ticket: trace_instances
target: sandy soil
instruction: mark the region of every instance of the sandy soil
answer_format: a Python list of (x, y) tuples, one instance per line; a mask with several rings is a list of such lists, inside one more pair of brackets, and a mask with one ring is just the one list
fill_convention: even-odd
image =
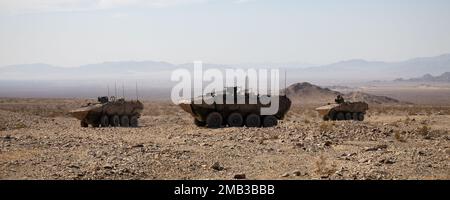
[(245, 174), (247, 179), (450, 179), (450, 122), (450, 106), (410, 106), (372, 107), (365, 122), (322, 122), (311, 107), (293, 107), (286, 120), (274, 128), (226, 128), (214, 130), (196, 127), (192, 122), (192, 118), (176, 106), (166, 102), (159, 101), (145, 102), (146, 109), (139, 128), (80, 128), (79, 121), (66, 115), (67, 110), (78, 107), (89, 100), (63, 99), (0, 99), (0, 179), (233, 179), (236, 174)]

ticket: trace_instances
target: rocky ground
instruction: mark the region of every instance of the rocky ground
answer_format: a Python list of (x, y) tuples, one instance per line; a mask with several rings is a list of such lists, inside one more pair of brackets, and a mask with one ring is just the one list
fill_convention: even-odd
[(365, 122), (322, 122), (311, 107), (294, 107), (285, 121), (275, 128), (237, 128), (209, 129), (196, 127), (192, 122), (192, 118), (176, 106), (163, 102), (145, 102), (146, 109), (139, 128), (81, 128), (78, 121), (65, 115), (67, 110), (81, 105), (87, 100), (57, 100), (1, 99), (0, 104), (0, 179), (230, 179), (239, 178), (254, 179), (450, 179), (450, 123), (450, 107), (415, 106), (379, 107), (371, 109)]

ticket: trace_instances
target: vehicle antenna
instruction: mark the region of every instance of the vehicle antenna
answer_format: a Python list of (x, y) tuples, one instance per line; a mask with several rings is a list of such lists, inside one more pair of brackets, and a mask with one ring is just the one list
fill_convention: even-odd
[(245, 94), (248, 94), (249, 92), (249, 83), (248, 76), (246, 76), (245, 81)]
[(117, 82), (115, 80), (115, 97), (117, 97)]
[(287, 91), (287, 71), (285, 68), (284, 72), (285, 72), (284, 80), (285, 78), (284, 85), (284, 94), (286, 97)]
[(137, 102), (139, 100), (138, 89), (138, 85), (136, 80), (136, 98)]
[(124, 83), (122, 81), (122, 88), (123, 92), (122, 90), (124, 100), (125, 98), (125, 94)]

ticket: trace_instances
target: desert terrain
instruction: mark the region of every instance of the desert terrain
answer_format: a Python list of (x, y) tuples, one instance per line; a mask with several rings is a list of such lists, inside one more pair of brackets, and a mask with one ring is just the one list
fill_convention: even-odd
[(82, 128), (78, 120), (69, 116), (66, 112), (89, 102), (95, 102), (95, 99), (46, 99), (0, 98), (0, 179), (234, 179), (236, 175), (250, 179), (427, 179), (450, 179), (450, 102), (435, 104), (371, 104), (365, 122), (349, 121), (334, 121), (324, 122), (313, 109), (318, 105), (294, 103), (286, 119), (273, 128), (233, 128), (211, 129), (196, 127), (190, 115), (168, 101), (144, 100), (145, 107), (139, 128)]

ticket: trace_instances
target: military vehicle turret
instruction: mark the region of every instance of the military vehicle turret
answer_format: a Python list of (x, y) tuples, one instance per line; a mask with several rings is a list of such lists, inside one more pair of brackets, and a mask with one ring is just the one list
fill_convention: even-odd
[(335, 101), (337, 102), (335, 103), (330, 103), (327, 105), (320, 107), (316, 108), (316, 109), (325, 121), (332, 120), (351, 120), (364, 121), (365, 116), (366, 112), (368, 109), (368, 104), (364, 102), (347, 102), (339, 95)]
[[(285, 96), (277, 96), (279, 103), (279, 108), (275, 115), (266, 115), (268, 116), (261, 115), (261, 108), (269, 107), (270, 103), (266, 105), (261, 103), (262, 96), (249, 93), (249, 92), (240, 93), (237, 87), (231, 87), (226, 89), (221, 93), (212, 93), (199, 97), (179, 102), (179, 105), (182, 109), (191, 114), (194, 119), (194, 123), (198, 126), (205, 126), (209, 128), (218, 128), (226, 126), (235, 127), (240, 127), (244, 126), (251, 127), (270, 127), (277, 126), (279, 120), (283, 120), (291, 105), (290, 99)], [(228, 95), (234, 98), (233, 103), (225, 103)], [(221, 97), (224, 103), (219, 104), (215, 103), (206, 103), (209, 102), (217, 102), (213, 100), (221, 99)], [(250, 103), (252, 98), (257, 100), (255, 104)], [(238, 99), (243, 101), (239, 104)], [(198, 101), (199, 103), (194, 103)]]
[(98, 103), (90, 103), (78, 109), (73, 110), (69, 112), (72, 116), (80, 120), (82, 127), (87, 127), (90, 125), (93, 127), (138, 127), (138, 119), (144, 107), (142, 103), (138, 100), (134, 101), (126, 101), (123, 99), (116, 99), (112, 96), (111, 100), (107, 97), (98, 97)]

